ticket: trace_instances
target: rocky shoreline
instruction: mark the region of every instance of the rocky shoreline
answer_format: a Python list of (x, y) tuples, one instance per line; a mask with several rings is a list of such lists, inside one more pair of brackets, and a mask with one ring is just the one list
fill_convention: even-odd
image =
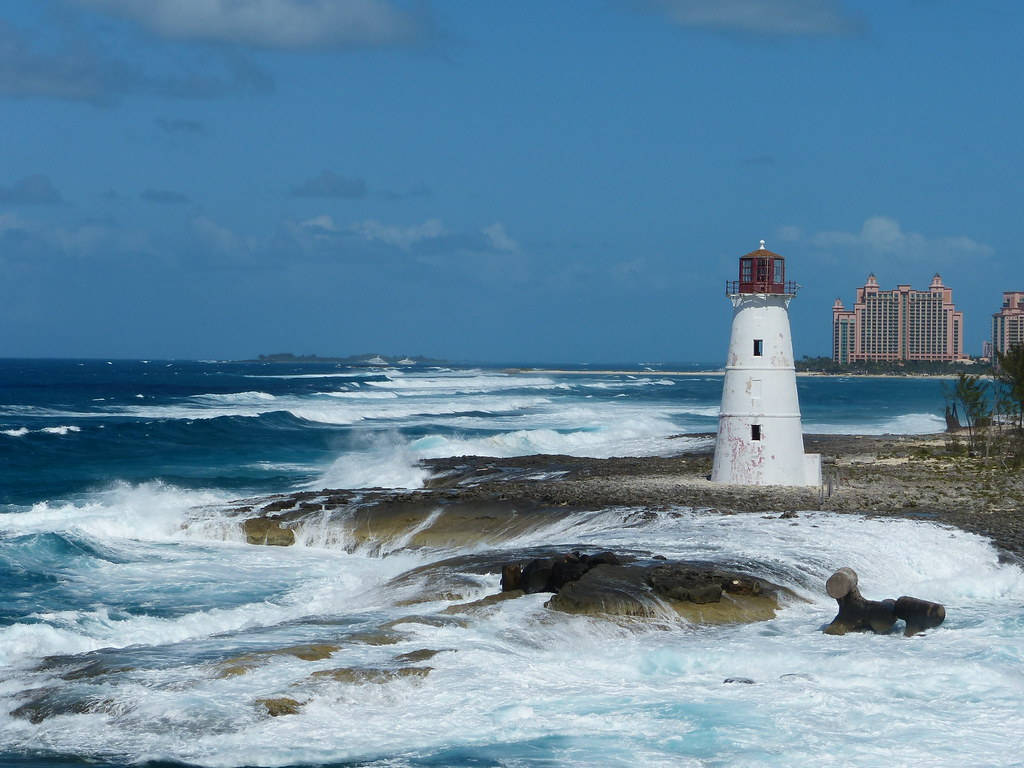
[(244, 527), (249, 543), (292, 544), (295, 523), (345, 509), (347, 533), (354, 545), (401, 536), (412, 546), (455, 545), (494, 534), (511, 535), (575, 511), (627, 506), (642, 511), (687, 507), (710, 514), (745, 512), (796, 514), (806, 510), (908, 517), (948, 524), (992, 538), (1006, 556), (1024, 556), (1024, 472), (947, 451), (947, 435), (917, 436), (805, 435), (805, 450), (822, 455), (825, 483), (822, 488), (750, 487), (711, 484), (712, 442), (710, 435), (686, 435), (690, 448), (673, 457), (632, 457), (600, 459), (542, 455), (499, 459), (473, 456), (426, 460), (431, 476), (424, 489), (415, 491), (384, 490), (303, 492), (236, 502), (233, 513), (245, 517)]

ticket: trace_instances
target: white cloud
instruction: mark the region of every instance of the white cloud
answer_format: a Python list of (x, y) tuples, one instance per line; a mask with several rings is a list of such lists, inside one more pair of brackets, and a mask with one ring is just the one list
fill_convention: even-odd
[(352, 225), (352, 230), (367, 240), (380, 242), (407, 250), (419, 242), (440, 237), (446, 234), (446, 230), (439, 219), (429, 219), (421, 224), (408, 227), (385, 225), (375, 220), (367, 220)]
[(78, 4), (136, 21), (166, 38), (236, 43), (272, 48), (374, 46), (408, 43), (420, 38), (424, 31), (421, 21), (385, 0), (77, 0)]
[(339, 231), (334, 222), (332, 216), (323, 214), (300, 222), (299, 226), (304, 229), (320, 232), (325, 232), (334, 233)]
[(722, 31), (808, 37), (835, 36), (855, 34), (861, 31), (863, 24), (846, 11), (839, 0), (650, 0), (651, 4), (679, 26), (712, 29)]
[(204, 216), (194, 218), (192, 225), (193, 231), (201, 241), (218, 251), (226, 253), (235, 253), (245, 248), (242, 240), (233, 232), (229, 229)]
[(518, 250), (518, 243), (507, 234), (503, 224), (499, 222), (495, 223), (483, 228), (482, 231), (487, 238), (490, 245), (496, 250), (509, 252)]
[(931, 237), (921, 233), (904, 231), (897, 219), (877, 214), (865, 220), (859, 231), (855, 232), (832, 230), (803, 235), (798, 227), (782, 227), (779, 231), (780, 239), (805, 242), (811, 246), (825, 250), (856, 250), (867, 254), (890, 257), (895, 259), (945, 261), (966, 257), (983, 258), (990, 256), (994, 250), (989, 246), (964, 235)]

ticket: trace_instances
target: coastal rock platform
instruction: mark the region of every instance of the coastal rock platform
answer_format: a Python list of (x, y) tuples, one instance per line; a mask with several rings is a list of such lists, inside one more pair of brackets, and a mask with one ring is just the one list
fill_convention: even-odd
[(240, 517), (250, 544), (292, 544), (296, 529), (314, 524), (331, 526), (346, 547), (457, 546), (496, 543), (579, 511), (618, 507), (637, 509), (635, 514), (684, 507), (711, 514), (746, 512), (791, 515), (807, 510), (909, 517), (953, 525), (991, 538), (1007, 557), (1024, 556), (1024, 472), (948, 452), (945, 435), (916, 436), (805, 435), (805, 451), (822, 454), (824, 483), (821, 488), (738, 486), (710, 483), (711, 445), (670, 457), (628, 457), (599, 459), (552, 455), (499, 458), (464, 456), (424, 461), (431, 474), (424, 489), (413, 491), (375, 489), (310, 491), (235, 502), (228, 511)]

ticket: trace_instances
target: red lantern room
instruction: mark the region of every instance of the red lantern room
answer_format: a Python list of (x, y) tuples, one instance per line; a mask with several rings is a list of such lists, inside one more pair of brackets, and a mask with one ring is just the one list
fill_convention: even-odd
[(726, 295), (745, 294), (795, 294), (797, 286), (794, 282), (787, 283), (785, 279), (785, 262), (784, 257), (765, 248), (765, 240), (760, 240), (760, 248), (741, 257), (739, 261), (739, 280), (726, 282)]

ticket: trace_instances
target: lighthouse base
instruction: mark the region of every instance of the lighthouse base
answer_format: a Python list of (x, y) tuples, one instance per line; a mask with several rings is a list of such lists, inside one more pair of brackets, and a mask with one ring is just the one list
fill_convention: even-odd
[(820, 454), (802, 454), (802, 472), (789, 472), (781, 475), (773, 472), (763, 473), (755, 471), (744, 471), (737, 473), (730, 472), (727, 468), (716, 468), (711, 477), (711, 482), (740, 485), (759, 485), (768, 486), (772, 485), (798, 487), (802, 486), (811, 487), (818, 487), (822, 485), (822, 479), (821, 458)]
[(798, 414), (780, 416), (721, 414), (711, 477), (712, 482), (738, 485), (789, 486), (821, 486), (822, 478), (820, 454), (804, 454), (802, 434)]

